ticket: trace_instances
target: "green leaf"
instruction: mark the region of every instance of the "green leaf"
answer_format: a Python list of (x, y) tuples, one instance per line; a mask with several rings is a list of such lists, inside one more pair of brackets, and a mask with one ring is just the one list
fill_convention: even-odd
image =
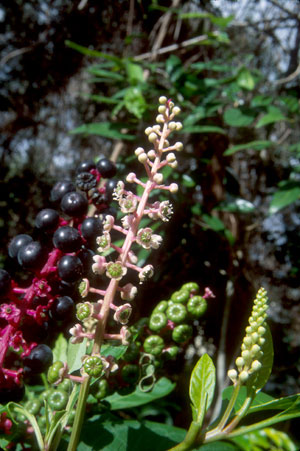
[(242, 88), (250, 91), (254, 89), (255, 85), (255, 81), (251, 73), (248, 69), (244, 67), (245, 68), (241, 68), (238, 74), (237, 79), (237, 84)]
[(182, 179), (182, 183), (185, 187), (190, 188), (195, 186), (196, 184), (194, 180), (193, 181), (192, 177), (187, 174), (183, 174)]
[(56, 339), (54, 347), (52, 351), (53, 353), (53, 360), (54, 362), (58, 360), (65, 362), (67, 359), (67, 353), (68, 343), (63, 334), (61, 332)]
[(246, 200), (241, 198), (238, 198), (231, 201), (222, 203), (217, 207), (216, 206), (215, 210), (220, 211), (236, 212), (241, 213), (248, 213), (252, 212), (256, 209), (255, 208), (254, 204)]
[(11, 416), (13, 416), (12, 411), (15, 412), (23, 414), (27, 418), (31, 425), (33, 429), (38, 445), (40, 450), (44, 450), (44, 444), (43, 437), (36, 419), (34, 415), (32, 414), (20, 404), (13, 402), (9, 402), (7, 406), (9, 412)]
[(71, 135), (72, 134), (97, 135), (112, 139), (133, 140), (135, 139), (135, 136), (127, 133), (122, 133), (120, 130), (125, 126), (120, 124), (115, 124), (108, 122), (101, 122), (99, 123), (94, 123), (84, 124), (70, 131)]
[[(262, 405), (267, 404), (270, 402), (275, 401), (273, 397), (261, 391), (256, 394), (252, 402), (250, 410), (249, 409), (248, 413), (252, 408), (260, 410), (260, 406), (264, 406)], [(234, 405), (234, 412), (237, 412), (242, 406), (247, 396), (247, 388), (246, 386), (242, 386), (239, 391), (238, 396)], [(222, 393), (222, 399), (226, 401), (229, 401), (232, 395), (233, 389), (234, 391), (234, 386), (229, 386), (224, 389)]]
[(101, 69), (97, 66), (92, 66), (87, 69), (87, 71), (90, 73), (99, 77), (103, 77), (109, 80), (114, 81), (122, 81), (124, 80), (124, 76), (119, 73), (114, 72), (111, 70), (107, 70)]
[(251, 101), (251, 106), (254, 107), (261, 107), (270, 105), (271, 102), (272, 104), (273, 98), (273, 97), (265, 95), (258, 95), (254, 97), (253, 98)]
[(185, 127), (182, 131), (182, 133), (196, 133), (200, 134), (204, 133), (215, 133), (226, 134), (226, 131), (223, 129), (219, 127), (215, 126), (204, 125), (204, 126), (197, 125), (195, 126), (191, 126)]
[(224, 223), (218, 218), (217, 217), (206, 214), (204, 214), (203, 213), (202, 218), (209, 227), (210, 228), (216, 232), (220, 232), (224, 231), (225, 227)]
[(102, 354), (105, 358), (106, 357), (110, 355), (112, 356), (117, 360), (119, 360), (125, 353), (128, 347), (129, 346), (122, 345), (114, 346), (106, 344), (105, 344), (101, 346), (101, 356)]
[(270, 204), (269, 211), (270, 214), (274, 214), (276, 213), (283, 208), (291, 204), (300, 198), (300, 186), (296, 186), (290, 189), (279, 190), (274, 194)]
[(102, 417), (98, 415), (85, 422), (81, 436), (81, 440), (76, 451), (89, 451), (93, 450), (112, 451), (165, 451), (183, 440), (186, 434), (186, 430), (166, 424), (163, 424), (150, 421), (146, 421), (140, 422), (136, 420), (128, 420), (106, 421), (102, 422)]
[(135, 63), (128, 61), (126, 61), (126, 65), (125, 65), (128, 78), (129, 82), (131, 85), (135, 85), (139, 83), (143, 83), (144, 81), (143, 69), (140, 64)]
[(224, 153), (225, 156), (231, 155), (237, 152), (238, 151), (247, 149), (256, 150), (261, 150), (269, 147), (273, 145), (273, 142), (268, 140), (257, 140), (249, 142), (229, 147)]
[(142, 94), (141, 90), (137, 87), (132, 87), (127, 89), (124, 98), (124, 102), (125, 106), (129, 112), (133, 114), (139, 119), (141, 119), (143, 114), (147, 108), (147, 104)]
[(71, 373), (80, 369), (82, 365), (82, 357), (86, 354), (87, 342), (87, 338), (84, 338), (82, 343), (77, 344), (73, 344), (69, 341), (68, 348), (67, 357), (67, 361), (69, 369), (69, 373)]
[(215, 367), (212, 360), (208, 355), (209, 354), (204, 354), (198, 361), (192, 372), (190, 381), (189, 392), (190, 398), (194, 409), (195, 415), (194, 421), (201, 425), (203, 421), (206, 412), (210, 406), (212, 402), (214, 394), (216, 377), (215, 371)]
[(260, 119), (256, 125), (256, 129), (266, 125), (288, 119), (282, 114), (281, 110), (276, 107), (272, 106), (271, 105), (268, 109), (268, 113), (262, 117)]
[(154, 386), (151, 392), (145, 392), (141, 390), (137, 387), (132, 393), (125, 395), (121, 395), (116, 392), (112, 395), (105, 398), (105, 400), (109, 402), (111, 406), (111, 410), (117, 410), (135, 407), (148, 403), (165, 396), (172, 392), (176, 385), (168, 379), (162, 376)]
[(223, 441), (214, 441), (216, 442), (206, 444), (196, 448), (193, 448), (193, 451), (240, 451), (240, 448), (236, 445), (235, 444)]
[(123, 62), (122, 59), (117, 57), (113, 55), (108, 54), (91, 49), (88, 48), (80, 45), (68, 40), (65, 41), (66, 46), (67, 46), (85, 55), (107, 59), (107, 60), (112, 61), (116, 63), (120, 66), (123, 66)]
[(259, 450), (263, 449), (268, 450), (274, 449), (282, 451), (296, 451), (298, 449), (286, 433), (276, 430), (272, 428), (266, 428), (261, 430), (252, 432), (241, 437), (236, 437), (231, 440), (238, 445), (241, 451), (249, 451), (249, 442), (253, 450)]
[(262, 389), (268, 380), (272, 370), (274, 353), (273, 346), (272, 336), (269, 328), (266, 324), (266, 331), (264, 335), (265, 342), (261, 347), (261, 351), (263, 352), (263, 356), (260, 360), (262, 367), (251, 375), (247, 381), (246, 386), (250, 394), (254, 390), (256, 393)]
[(248, 115), (244, 113), (238, 108), (230, 108), (225, 111), (224, 115), (224, 119), (225, 123), (231, 126), (238, 127), (244, 127), (249, 125), (253, 122), (254, 118), (253, 115)]

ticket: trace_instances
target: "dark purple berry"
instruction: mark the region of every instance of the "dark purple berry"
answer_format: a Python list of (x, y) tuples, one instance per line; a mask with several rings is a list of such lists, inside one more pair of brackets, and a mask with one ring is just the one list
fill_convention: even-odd
[(41, 325), (37, 324), (34, 320), (35, 319), (28, 319), (27, 321), (22, 324), (21, 329), (23, 336), (24, 339), (29, 342), (38, 342), (45, 341), (45, 338), (46, 340), (48, 334), (49, 326), (48, 322), (46, 321)]
[(21, 401), (24, 396), (25, 392), (25, 388), (24, 386), (13, 384), (15, 385), (13, 385), (9, 387), (1, 387), (0, 390), (0, 404), (6, 404), (11, 401), (13, 402), (17, 402)]
[(40, 230), (44, 232), (50, 232), (54, 231), (57, 227), (59, 222), (59, 214), (56, 210), (52, 209), (48, 208), (50, 209), (44, 209), (40, 211), (36, 217), (35, 222), (35, 226)]
[(82, 240), (80, 234), (77, 229), (69, 226), (62, 226), (56, 230), (53, 236), (53, 243), (55, 247), (66, 253), (71, 252), (75, 252), (80, 249), (82, 244)]
[(89, 244), (95, 244), (96, 240), (97, 237), (102, 235), (103, 231), (102, 224), (101, 220), (97, 217), (89, 217), (85, 219), (84, 219), (81, 225), (81, 231), (82, 235)]
[(118, 180), (116, 179), (111, 179), (107, 181), (105, 185), (105, 193), (107, 197), (109, 204), (113, 199), (112, 194), (118, 183)]
[(92, 169), (95, 169), (96, 167), (96, 165), (93, 160), (85, 160), (87, 161), (82, 161), (77, 168), (76, 171), (77, 174), (84, 172), (88, 172)]
[(45, 371), (52, 363), (53, 359), (53, 355), (51, 349), (47, 345), (43, 344), (39, 344), (32, 350), (28, 356), (24, 358), (24, 365), (32, 370), (37, 373), (41, 373)]
[(96, 164), (96, 166), (98, 170), (103, 178), (111, 178), (115, 176), (117, 171), (115, 164), (113, 162), (106, 158), (101, 158)]
[(78, 217), (82, 216), (86, 213), (88, 205), (88, 201), (85, 195), (84, 194), (79, 192), (74, 191), (64, 195), (61, 202), (61, 207), (64, 213), (65, 213), (69, 216), (74, 217)]
[(72, 298), (68, 296), (64, 296), (56, 299), (52, 305), (50, 310), (52, 318), (56, 320), (60, 321), (64, 320), (65, 321), (72, 319), (73, 313), (74, 315), (75, 306), (74, 302)]
[(11, 287), (11, 279), (10, 275), (6, 270), (0, 269), (0, 297), (4, 296), (10, 291)]
[(118, 213), (117, 209), (113, 207), (109, 207), (101, 211), (100, 218), (104, 220), (107, 215), (110, 215), (114, 217), (115, 218), (117, 217), (117, 213)]
[(91, 249), (83, 248), (82, 248), (77, 255), (81, 261), (83, 265), (83, 267), (84, 273), (89, 272), (91, 269), (93, 262), (94, 264), (93, 257), (95, 254)]
[(60, 278), (67, 282), (74, 282), (81, 278), (83, 270), (83, 266), (81, 261), (78, 257), (71, 255), (65, 255), (59, 260), (58, 267), (58, 274)]
[(11, 258), (16, 258), (18, 255), (19, 250), (28, 243), (33, 241), (32, 237), (26, 234), (19, 234), (14, 237), (11, 241), (8, 247), (8, 253)]
[(18, 253), (18, 261), (21, 266), (25, 269), (33, 270), (38, 269), (42, 267), (46, 256), (44, 250), (42, 246), (39, 242), (35, 241), (31, 241), (26, 245), (21, 248)]
[(64, 181), (60, 181), (55, 184), (51, 191), (50, 198), (51, 202), (59, 203), (62, 199), (65, 194), (76, 190), (76, 188), (72, 181), (68, 180), (62, 180)]
[(100, 193), (98, 189), (96, 188), (95, 188), (90, 191), (90, 196), (92, 201), (94, 205), (107, 205), (108, 203), (108, 198), (106, 194), (104, 193)]
[(88, 172), (82, 172), (78, 174), (76, 178), (76, 185), (80, 190), (88, 192), (90, 190), (96, 187), (97, 183), (97, 181), (94, 175)]

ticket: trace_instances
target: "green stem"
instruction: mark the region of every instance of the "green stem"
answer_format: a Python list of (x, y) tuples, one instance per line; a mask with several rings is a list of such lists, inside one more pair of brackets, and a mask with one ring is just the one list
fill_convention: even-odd
[(90, 381), (91, 377), (86, 377), (84, 381), (81, 385), (76, 410), (73, 426), (72, 427), (72, 431), (67, 451), (76, 451), (80, 437), (85, 411), (85, 406), (89, 391)]
[(210, 431), (206, 433), (204, 442), (206, 442), (217, 439), (217, 437), (220, 438), (220, 433), (222, 437), (223, 435), (223, 429), (225, 426), (232, 411), (238, 396), (240, 389), (241, 386), (239, 381), (238, 381), (233, 391), (230, 399), (226, 409), (220, 421), (216, 427)]
[(180, 443), (174, 447), (173, 447), (168, 451), (187, 451), (193, 448), (194, 446), (199, 433), (201, 430), (201, 424), (200, 424), (193, 421), (192, 422), (184, 440)]
[(230, 423), (224, 428), (223, 432), (227, 433), (227, 434), (231, 432), (238, 424), (245, 415), (249, 409), (251, 405), (253, 400), (253, 396), (248, 396), (245, 400), (243, 404), (239, 410), (236, 415)]

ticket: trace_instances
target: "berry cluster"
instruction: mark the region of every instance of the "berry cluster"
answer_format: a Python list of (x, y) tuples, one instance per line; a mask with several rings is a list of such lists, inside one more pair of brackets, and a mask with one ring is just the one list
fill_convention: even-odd
[(35, 219), (34, 237), (24, 234), (14, 236), (8, 247), (8, 254), (28, 275), (27, 287), (17, 283), (5, 269), (0, 270), (0, 402), (19, 401), (24, 395), (23, 379), (44, 372), (52, 363), (52, 350), (44, 343), (49, 334), (50, 324), (65, 323), (73, 319), (78, 284), (82, 277), (87, 277), (92, 266), (97, 237), (103, 233), (103, 221), (107, 215), (114, 215), (114, 209), (110, 207), (113, 191), (117, 182), (112, 178), (116, 173), (116, 166), (109, 160), (103, 157), (96, 164), (92, 161), (83, 161), (77, 169), (76, 181), (64, 180), (56, 183), (51, 192), (50, 199), (54, 208), (46, 208), (39, 212)]

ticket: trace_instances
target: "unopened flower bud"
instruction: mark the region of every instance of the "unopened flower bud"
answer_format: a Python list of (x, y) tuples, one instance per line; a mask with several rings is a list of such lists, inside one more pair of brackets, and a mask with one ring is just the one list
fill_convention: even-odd
[(174, 102), (170, 101), (169, 101), (168, 105), (170, 110), (172, 110), (174, 106)]
[(246, 350), (243, 350), (241, 354), (244, 360), (246, 361), (250, 359), (251, 357), (250, 351)]
[(142, 153), (138, 156), (138, 160), (139, 162), (144, 164), (145, 162), (146, 164), (147, 159), (147, 155), (146, 153)]
[(173, 154), (172, 152), (168, 154), (166, 158), (166, 159), (168, 162), (172, 162), (176, 161), (176, 157), (174, 153)]
[(161, 126), (159, 125), (154, 125), (152, 128), (155, 133), (159, 133), (161, 129)]
[(253, 357), (254, 356), (260, 351), (260, 346), (256, 344), (254, 344), (251, 349), (251, 353)]
[(262, 366), (261, 362), (257, 361), (259, 360), (254, 360), (251, 365), (251, 370), (255, 371), (259, 370)]
[(251, 346), (252, 344), (252, 342), (251, 337), (247, 336), (245, 338), (244, 336), (243, 342), (245, 345), (246, 346)]
[(180, 142), (176, 142), (175, 144), (175, 148), (177, 151), (181, 151), (183, 148), (183, 144)]
[(157, 139), (158, 137), (156, 133), (155, 132), (151, 132), (148, 136), (148, 138), (149, 142), (154, 143)]
[(159, 123), (163, 123), (164, 121), (164, 116), (161, 114), (159, 114), (156, 118), (156, 122)]
[(262, 336), (263, 335), (265, 334), (266, 330), (266, 328), (262, 326), (258, 327), (257, 331), (258, 335)]
[(128, 174), (126, 178), (126, 181), (129, 183), (134, 183), (134, 182), (136, 178), (136, 174), (132, 172)]
[(178, 115), (181, 111), (181, 110), (178, 106), (174, 106), (173, 110), (171, 111), (176, 115)]
[(156, 156), (156, 152), (152, 149), (153, 150), (148, 151), (147, 155), (150, 160), (154, 160)]
[(154, 183), (161, 184), (163, 183), (163, 174), (159, 173), (158, 173), (153, 176), (153, 180), (156, 182)]
[(228, 377), (230, 378), (232, 382), (235, 382), (237, 379), (237, 375), (238, 377), (237, 371), (234, 369), (230, 369), (227, 373)]
[(168, 128), (171, 130), (175, 130), (176, 128), (176, 122), (172, 121), (168, 124)]
[(166, 111), (166, 106), (164, 105), (160, 105), (158, 108), (158, 112), (162, 114), (164, 114)]
[(242, 371), (239, 376), (239, 378), (241, 381), (242, 382), (246, 382), (248, 380), (249, 376), (248, 372), (246, 371)]
[(245, 363), (245, 361), (242, 357), (238, 357), (236, 360), (236, 363), (237, 367), (243, 367)]
[(178, 164), (177, 159), (176, 161), (169, 163), (168, 166), (174, 169), (177, 168)]
[(176, 183), (172, 183), (171, 185), (170, 183), (169, 189), (172, 194), (174, 194), (178, 192), (178, 185)]
[(138, 156), (142, 153), (144, 153), (144, 149), (142, 147), (138, 147), (135, 151), (135, 155)]
[(160, 96), (159, 99), (159, 103), (162, 104), (166, 104), (167, 100), (168, 99), (164, 96)]
[(181, 122), (176, 122), (176, 130), (179, 131), (183, 128), (183, 126)]
[(145, 134), (148, 135), (153, 131), (152, 128), (153, 127), (147, 127), (145, 130)]

